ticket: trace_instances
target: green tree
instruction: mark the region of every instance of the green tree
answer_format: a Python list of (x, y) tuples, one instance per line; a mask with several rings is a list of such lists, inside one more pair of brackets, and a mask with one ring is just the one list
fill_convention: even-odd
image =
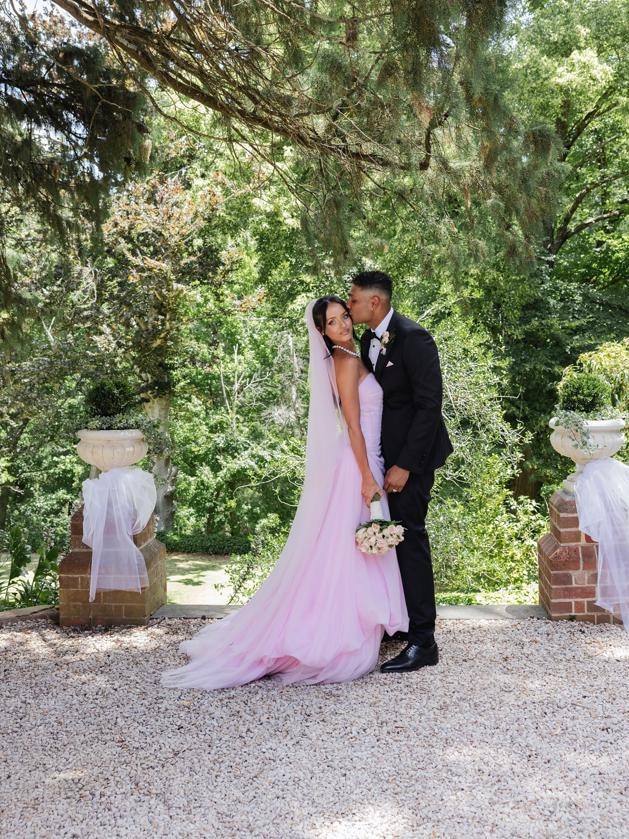
[(514, 416), (535, 432), (518, 488), (535, 494), (542, 482), (556, 480), (559, 461), (547, 445), (547, 422), (556, 398), (555, 386), (564, 367), (605, 340), (621, 339), (629, 329), (628, 280), (629, 144), (627, 130), (629, 115), (627, 44), (629, 40), (629, 21), (624, 3), (613, 0), (592, 4), (583, 0), (555, 0), (545, 3), (532, 3), (513, 25), (514, 45), (510, 55), (510, 99), (523, 120), (544, 122), (554, 129), (557, 171), (560, 178), (553, 201), (543, 219), (544, 237), (541, 243), (538, 264), (519, 310), (519, 323), (508, 334), (514, 390), (518, 395)]
[(488, 74), (483, 71), (484, 47), (502, 23), (505, 3), (491, 2), (437, 4), (403, 0), (392, 3), (370, 0), (359, 9), (353, 3), (337, 2), (302, 4), (283, 0), (274, 4), (250, 2), (219, 5), (208, 2), (182, 8), (165, 3), (109, 3), (96, 6), (88, 2), (57, 0), (57, 4), (90, 30), (105, 38), (122, 58), (130, 59), (161, 84), (225, 117), (236, 136), (246, 128), (284, 138), (322, 157), (333, 156), (350, 163), (383, 166), (409, 164), (405, 156), (414, 147), (416, 163), (428, 168), (433, 132), (445, 123), (453, 107), (466, 104), (481, 121), (488, 118), (493, 105)]
[[(213, 135), (231, 145), (254, 149), (287, 182), (304, 206), (303, 225), (313, 247), (322, 249), (344, 270), (357, 258), (352, 249), (351, 227), (361, 221), (365, 191), (378, 195), (388, 191), (395, 202), (422, 206), (426, 198), (454, 205), (454, 225), (469, 209), (472, 194), (480, 193), (487, 202), (494, 195), (510, 247), (534, 250), (533, 238), (539, 234), (540, 202), (547, 200), (547, 190), (539, 184), (548, 163), (549, 132), (521, 123), (506, 103), (499, 65), (505, 48), (500, 36), (508, 4), (491, 0), (477, 2), (425, 3), (418, 0), (370, 1), (361, 5), (333, 0), (318, 4), (240, 2), (217, 6), (209, 1), (183, 8), (164, 3), (94, 3), (56, 0), (59, 6), (106, 41), (129, 72), (140, 67), (156, 84), (143, 86), (152, 97), (155, 85), (177, 93), (188, 109), (204, 108), (220, 116), (213, 126)], [(186, 123), (185, 109), (178, 116)]]
[(103, 200), (111, 188), (136, 168), (148, 151), (144, 96), (127, 82), (119, 67), (109, 60), (106, 52), (92, 38), (83, 36), (58, 13), (28, 14), (24, 8), (2, 0), (0, 7), (0, 338), (6, 340), (22, 332), (21, 314), (32, 300), (21, 279), (20, 256), (14, 242), (27, 213), (41, 220), (51, 236), (64, 236), (77, 222), (95, 224), (102, 218)]
[[(138, 380), (147, 415), (159, 421), (163, 431), (169, 432), (170, 409), (174, 390), (173, 368), (177, 355), (177, 345), (186, 319), (191, 313), (189, 302), (194, 288), (206, 280), (208, 231), (220, 200), (218, 192), (206, 181), (202, 189), (190, 185), (189, 176), (178, 172), (167, 173), (157, 167), (148, 179), (132, 182), (112, 199), (109, 216), (103, 226), (105, 245), (102, 254), (98, 248), (90, 266), (98, 277), (93, 316), (96, 337), (104, 343), (114, 365), (116, 357)], [(154, 470), (157, 479), (159, 530), (171, 529), (173, 519), (176, 469), (168, 452), (156, 458)]]

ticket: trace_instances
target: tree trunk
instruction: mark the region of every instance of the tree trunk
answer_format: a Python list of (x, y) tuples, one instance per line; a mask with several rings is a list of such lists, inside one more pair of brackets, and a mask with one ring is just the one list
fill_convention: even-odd
[(6, 485), (0, 488), (0, 530), (6, 530), (8, 515), (9, 493), (9, 489)]
[[(173, 526), (174, 514), (176, 508), (175, 493), (177, 469), (172, 462), (170, 456), (167, 452), (156, 457), (153, 471), (157, 488), (157, 502), (156, 506), (157, 520), (157, 525), (156, 529), (158, 533), (170, 530)], [(145, 406), (145, 410), (148, 416), (159, 421), (160, 428), (164, 433), (169, 434), (170, 396), (162, 396), (151, 399)]]
[(511, 486), (512, 491), (515, 496), (526, 496), (536, 501), (540, 501), (540, 491), (543, 484), (530, 469), (524, 467), (512, 481)]

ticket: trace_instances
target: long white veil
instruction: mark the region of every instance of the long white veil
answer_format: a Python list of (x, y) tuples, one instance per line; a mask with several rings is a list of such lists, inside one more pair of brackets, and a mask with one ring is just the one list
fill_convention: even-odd
[(315, 326), (312, 313), (315, 301), (311, 301), (306, 308), (305, 315), (309, 338), (309, 367), (308, 374), (310, 397), (308, 419), (304, 483), (298, 506), (287, 541), (274, 569), (284, 575), (291, 570), (297, 570), (299, 563), (296, 558), (307, 554), (321, 528), (328, 513), (326, 498), (329, 494), (336, 467), (340, 460), (340, 451), (347, 437), (347, 428), (341, 412), (333, 361), (321, 334)]
[[(334, 510), (330, 510), (330, 502), (343, 447), (347, 442), (347, 427), (341, 413), (333, 362), (322, 336), (316, 328), (312, 316), (315, 300), (307, 305), (305, 316), (309, 338), (309, 384), (310, 394), (304, 483), (297, 510), (285, 545), (274, 567), (261, 588), (242, 608), (215, 624), (203, 628), (196, 636), (180, 645), (182, 651), (191, 654), (211, 650), (216, 651), (216, 666), (221, 669), (221, 678), (225, 677), (227, 663), (219, 657), (218, 650), (227, 647), (233, 638), (247, 636), (256, 640), (256, 644), (251, 643), (251, 655), (255, 654), (254, 646), (261, 649), (265, 647), (266, 633), (277, 633), (272, 620), (264, 621), (260, 616), (272, 614), (286, 592), (288, 597), (303, 576), (303, 564), (311, 562), (313, 546), (330, 516), (334, 517)], [(175, 670), (175, 677), (171, 684), (182, 684)], [(208, 663), (204, 662), (204, 672), (208, 676)], [(207, 646), (215, 638), (217, 647)]]

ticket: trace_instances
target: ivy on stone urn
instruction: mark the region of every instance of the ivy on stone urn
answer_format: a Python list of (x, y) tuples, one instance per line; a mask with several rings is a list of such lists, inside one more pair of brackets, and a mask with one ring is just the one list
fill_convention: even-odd
[(101, 470), (130, 465), (139, 462), (150, 449), (152, 457), (164, 452), (168, 445), (168, 437), (160, 430), (158, 421), (149, 418), (143, 410), (141, 398), (128, 381), (122, 378), (110, 377), (96, 381), (86, 392), (84, 400), (84, 427), (78, 433), (81, 441), (76, 448), (82, 459)]
[(612, 404), (612, 389), (608, 381), (599, 374), (569, 367), (558, 385), (559, 400), (556, 409), (556, 414), (548, 423), (553, 430), (550, 440), (552, 446), (558, 453), (571, 459), (577, 466), (577, 470), (564, 483), (564, 489), (572, 494), (576, 477), (586, 463), (593, 460), (614, 456), (624, 445), (625, 437), (622, 432), (625, 422), (619, 409)]
[(141, 411), (141, 401), (125, 379), (105, 378), (94, 383), (88, 390), (84, 399), (84, 403), (86, 414), (86, 427), (96, 429), (120, 429), (133, 427)]

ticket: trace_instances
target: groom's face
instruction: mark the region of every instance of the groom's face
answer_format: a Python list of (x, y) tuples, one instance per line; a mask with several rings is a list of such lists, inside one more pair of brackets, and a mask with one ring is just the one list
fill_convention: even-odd
[(348, 297), (348, 306), (354, 323), (367, 323), (373, 318), (374, 310), (374, 297), (373, 290), (360, 287), (352, 284)]

